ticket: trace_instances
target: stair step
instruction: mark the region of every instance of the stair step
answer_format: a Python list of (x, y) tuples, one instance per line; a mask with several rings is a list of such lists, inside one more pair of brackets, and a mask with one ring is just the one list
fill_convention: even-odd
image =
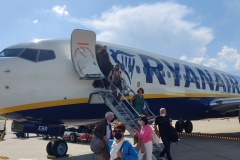
[[(103, 99), (105, 99), (106, 104), (114, 113), (122, 123), (126, 123), (126, 127), (127, 127), (130, 134), (134, 134), (133, 133), (129, 128), (134, 128), (139, 129), (139, 124), (138, 126), (137, 120), (129, 107), (131, 106), (126, 106), (126, 104), (120, 101), (117, 106), (113, 106), (113, 104), (114, 98), (112, 94), (108, 92), (105, 93), (107, 94), (102, 94)], [(153, 154), (152, 158), (153, 160), (157, 160), (158, 155), (159, 156), (161, 149), (161, 147), (159, 146), (154, 144), (153, 147)], [(155, 117), (151, 118), (154, 119), (154, 118)], [(110, 104), (109, 102), (110, 100)]]

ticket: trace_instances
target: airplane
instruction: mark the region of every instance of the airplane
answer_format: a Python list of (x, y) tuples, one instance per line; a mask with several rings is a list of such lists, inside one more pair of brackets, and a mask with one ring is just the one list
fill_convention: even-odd
[[(240, 95), (240, 77), (235, 75), (200, 65), (195, 64), (128, 47), (97, 41), (95, 32), (87, 30), (76, 29), (72, 31), (71, 39), (46, 39), (35, 41), (16, 44), (6, 48), (0, 53), (0, 116), (9, 119), (13, 120), (12, 129), (18, 130), (23, 132), (40, 133), (50, 134), (60, 136), (64, 131), (64, 127), (68, 125), (75, 125), (91, 123), (95, 123), (102, 119), (107, 111), (112, 110), (103, 100), (97, 102), (100, 97), (95, 93), (110, 92), (105, 88), (97, 87), (93, 85), (96, 80), (102, 80), (106, 78), (98, 64), (96, 54), (104, 44), (106, 45), (111, 64), (119, 64), (124, 78), (125, 82), (132, 91), (136, 91), (139, 87), (143, 87), (145, 91), (144, 97), (153, 113), (159, 116), (159, 109), (163, 107), (167, 109), (167, 113), (173, 120), (177, 120), (175, 127), (177, 131), (191, 133), (193, 129), (192, 120), (196, 120), (225, 117), (239, 117)], [(53, 145), (47, 145), (47, 150), (53, 154), (59, 156), (66, 155), (67, 145), (63, 140), (53, 141)], [(127, 100), (122, 98), (123, 102), (127, 104)]]

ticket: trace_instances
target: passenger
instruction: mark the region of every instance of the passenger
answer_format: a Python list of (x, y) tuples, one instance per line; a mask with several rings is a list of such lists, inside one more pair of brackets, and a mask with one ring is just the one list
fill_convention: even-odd
[(132, 107), (138, 112), (133, 114), (135, 115), (135, 118), (138, 118), (140, 114), (141, 116), (143, 113), (144, 102), (144, 98), (143, 96), (144, 92), (143, 88), (140, 87), (137, 91), (137, 94), (133, 96), (133, 97), (130, 102)]
[(122, 160), (120, 159), (127, 160), (138, 160), (138, 156), (137, 153), (129, 141), (124, 139), (125, 127), (123, 124), (116, 124), (114, 127), (113, 134), (115, 139), (113, 140), (109, 140), (108, 144), (110, 152), (110, 160), (118, 160), (116, 159)]
[(120, 101), (121, 94), (120, 94), (122, 91), (122, 87), (121, 82), (123, 79), (121, 73), (120, 68), (118, 64), (117, 63), (114, 67), (114, 70), (109, 73), (108, 77), (109, 81), (111, 84), (111, 89), (113, 93), (112, 93), (115, 99), (114, 98), (113, 105), (116, 106), (117, 106), (119, 101)]
[(107, 51), (107, 46), (105, 45), (103, 45), (100, 51), (97, 52), (96, 56), (99, 67), (105, 77), (107, 77), (111, 70), (112, 70), (113, 66), (111, 62), (110, 63), (109, 55)]
[(139, 139), (141, 139), (142, 142), (145, 148), (145, 152), (142, 153), (142, 151), (140, 148), (138, 152), (138, 156), (139, 158), (137, 159), (142, 160), (143, 158), (143, 156), (146, 152), (146, 159), (148, 160), (152, 160), (152, 152), (153, 148), (151, 147), (153, 147), (152, 138), (152, 128), (149, 124), (147, 117), (145, 115), (141, 115), (139, 118), (138, 122), (141, 127), (141, 131), (139, 133), (136, 129), (132, 128), (131, 129), (132, 131), (136, 133)]
[(96, 53), (96, 57), (98, 65), (105, 78), (104, 78), (101, 80), (95, 80), (93, 84), (94, 87), (97, 88), (104, 88), (105, 86), (106, 90), (108, 88), (110, 84), (108, 80), (107, 81), (107, 76), (108, 76), (113, 67), (112, 63), (110, 62), (109, 55), (107, 51), (107, 46), (105, 45), (103, 45), (101, 49), (101, 50)]
[(94, 136), (98, 137), (99, 139), (103, 140), (104, 144), (104, 148), (98, 155), (97, 153), (98, 160), (106, 160), (110, 158), (110, 154), (108, 146), (108, 143), (109, 139), (113, 139), (111, 124), (111, 123), (114, 118), (114, 114), (111, 112), (107, 112), (105, 115), (105, 119), (104, 119), (101, 121), (99, 123), (95, 128), (93, 132)]
[(161, 108), (160, 111), (160, 116), (156, 117), (155, 122), (154, 128), (155, 128), (156, 133), (160, 134), (161, 139), (164, 145), (164, 148), (158, 157), (163, 158), (166, 153), (168, 160), (172, 160), (172, 158), (170, 152), (170, 142), (169, 131), (172, 124), (172, 121), (166, 113), (167, 113), (165, 108)]

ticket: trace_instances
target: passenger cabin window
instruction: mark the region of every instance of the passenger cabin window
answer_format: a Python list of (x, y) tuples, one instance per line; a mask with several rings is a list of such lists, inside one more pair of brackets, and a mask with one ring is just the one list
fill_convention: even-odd
[(144, 66), (143, 68), (143, 71), (146, 76), (147, 74), (147, 70)]
[(178, 73), (179, 78), (181, 81), (182, 78), (180, 73)]
[(133, 71), (133, 66), (132, 65), (128, 65), (128, 69), (130, 73), (131, 72)]
[(165, 72), (166, 71), (162, 70), (162, 76), (165, 77)]
[(119, 65), (121, 70), (124, 71), (125, 71), (125, 67), (124, 64), (120, 63)]
[(149, 70), (150, 75), (153, 76), (153, 69), (151, 67)]
[(138, 66), (136, 66), (136, 71), (139, 75), (141, 72), (140, 67)]
[(171, 78), (170, 72), (168, 70), (167, 72), (168, 78)]
[(19, 48), (21, 49), (6, 49), (1, 52), (0, 53), (0, 57), (18, 57), (21, 53), (23, 50), (23, 48)]
[(159, 77), (160, 75), (160, 71), (157, 69), (155, 69), (156, 76)]

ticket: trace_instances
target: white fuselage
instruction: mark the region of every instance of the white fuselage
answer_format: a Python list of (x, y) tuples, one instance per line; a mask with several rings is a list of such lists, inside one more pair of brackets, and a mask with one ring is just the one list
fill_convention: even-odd
[[(40, 110), (54, 107), (65, 107), (66, 108), (72, 105), (81, 105), (87, 108), (89, 95), (102, 89), (92, 87), (93, 80), (79, 80), (74, 69), (71, 54), (70, 41), (66, 39), (60, 40), (43, 40), (36, 43), (35, 42), (23, 43), (8, 48), (24, 48), (53, 50), (57, 58), (51, 60), (40, 62), (34, 62), (18, 57), (0, 57), (0, 116), (21, 120), (27, 117), (43, 119), (43, 117), (40, 112), (47, 112), (47, 110)], [(202, 66), (189, 63), (157, 55), (150, 54), (150, 53), (112, 44), (108, 44), (108, 51), (112, 64), (119, 63), (124, 67), (122, 74), (126, 81), (132, 89), (136, 91), (138, 87), (142, 86), (145, 90), (144, 98), (152, 100), (156, 103), (156, 99), (183, 98), (203, 98), (240, 97), (239, 88), (240, 79), (238, 77)], [(73, 117), (69, 115), (66, 119), (76, 119), (77, 116), (80, 120), (82, 115), (78, 114)], [(102, 113), (95, 113), (93, 109), (91, 114), (97, 115), (96, 118), (103, 117)], [(64, 112), (62, 115), (59, 119), (64, 119)], [(157, 107), (156, 112), (160, 107), (160, 105), (156, 104)], [(98, 42), (99, 46), (104, 43)], [(76, 107), (71, 112), (75, 112)], [(7, 117), (10, 113), (11, 117)], [(94, 119), (93, 115), (90, 119)], [(39, 109), (39, 114), (37, 111)]]

